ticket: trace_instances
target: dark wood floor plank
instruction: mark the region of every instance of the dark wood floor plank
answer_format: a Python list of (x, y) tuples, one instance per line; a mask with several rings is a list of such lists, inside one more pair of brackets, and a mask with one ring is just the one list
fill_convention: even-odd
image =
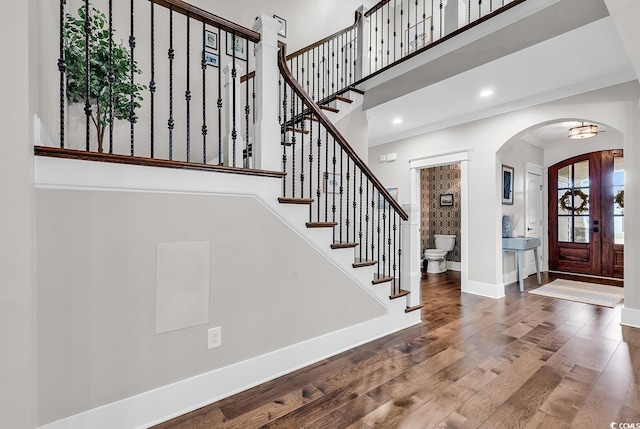
[(600, 375), (599, 371), (594, 370), (576, 365), (563, 379), (558, 386), (551, 394), (540, 408), (540, 410), (548, 415), (553, 416), (567, 426), (571, 424), (596, 382)]
[[(355, 429), (432, 427), (464, 429), (514, 427), (529, 429), (609, 427), (610, 422), (640, 422), (640, 330), (619, 326), (621, 304), (612, 309), (529, 294), (529, 290), (539, 287), (534, 275), (525, 280), (525, 293), (520, 293), (517, 284), (507, 285), (505, 298), (498, 300), (460, 293), (460, 273), (449, 272), (424, 276), (420, 312), (423, 323), (347, 351), (160, 425), (155, 429), (315, 428)], [(543, 273), (543, 283), (572, 276)], [(573, 277), (580, 281), (594, 281), (583, 277)]]

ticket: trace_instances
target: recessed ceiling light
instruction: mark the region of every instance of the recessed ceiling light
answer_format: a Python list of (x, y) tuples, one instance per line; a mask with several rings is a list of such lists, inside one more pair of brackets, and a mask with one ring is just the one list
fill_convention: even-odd
[(480, 94), (481, 97), (486, 97), (490, 96), (494, 94), (493, 90), (487, 89), (488, 90), (483, 90)]
[(393, 124), (398, 124), (402, 123), (402, 119), (400, 118), (396, 118), (392, 120)]

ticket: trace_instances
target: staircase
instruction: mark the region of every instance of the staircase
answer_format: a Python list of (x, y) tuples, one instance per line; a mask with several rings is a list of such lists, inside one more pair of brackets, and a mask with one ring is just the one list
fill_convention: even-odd
[(408, 217), (395, 200), (390, 196), (336, 128), (335, 123), (363, 105), (363, 91), (349, 87), (316, 103), (290, 72), (282, 49), (280, 59), (282, 109), (280, 115), (283, 170), (287, 175), (283, 180), (282, 197), (277, 201), (306, 216), (304, 222), (307, 232), (333, 252), (332, 256), (344, 270), (350, 272), (363, 285), (368, 285), (377, 298), (396, 302), (402, 302), (402, 310), (407, 313), (420, 309), (422, 305), (409, 305), (409, 288), (404, 288), (401, 279), (401, 223)]

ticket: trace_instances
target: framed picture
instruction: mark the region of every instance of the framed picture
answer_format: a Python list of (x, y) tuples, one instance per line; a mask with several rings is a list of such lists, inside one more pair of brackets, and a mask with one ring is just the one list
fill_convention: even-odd
[(214, 32), (210, 31), (205, 31), (205, 47), (215, 51), (219, 50), (218, 49), (218, 34)]
[(324, 193), (331, 193), (338, 194), (342, 185), (342, 179), (340, 174), (329, 173), (325, 173), (324, 188)]
[(405, 31), (407, 39), (407, 52), (414, 52), (431, 43), (431, 17), (427, 17), (426, 19), (409, 28)]
[(453, 199), (453, 194), (440, 194), (440, 206), (453, 206), (454, 202)]
[[(390, 205), (388, 201), (386, 200), (385, 199), (381, 193), (379, 193), (378, 196), (378, 209), (381, 210), (385, 209), (389, 209)], [(393, 199), (397, 200), (398, 198), (398, 187), (389, 187), (391, 188), (386, 188), (386, 189), (389, 193)]]
[(514, 168), (506, 165), (502, 165), (502, 204), (509, 205), (513, 205), (513, 190), (514, 172)]
[(280, 24), (280, 29), (277, 34), (283, 37), (286, 37), (286, 20), (276, 15), (274, 15), (273, 18), (277, 20)]
[(233, 56), (235, 52), (235, 58), (246, 61), (247, 59), (247, 40), (238, 36), (234, 37), (232, 33), (227, 33), (227, 44), (226, 55)]
[(208, 51), (204, 51), (203, 54), (205, 63), (210, 66), (217, 67), (219, 67), (219, 55)]

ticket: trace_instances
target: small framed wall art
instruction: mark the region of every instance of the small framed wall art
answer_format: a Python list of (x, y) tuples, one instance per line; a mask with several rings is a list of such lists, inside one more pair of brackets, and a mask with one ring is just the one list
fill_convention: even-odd
[(502, 204), (507, 205), (513, 205), (513, 190), (514, 172), (514, 168), (506, 165), (502, 165)]
[(205, 63), (209, 66), (218, 67), (219, 67), (219, 55), (215, 53), (207, 51), (204, 51), (203, 54)]
[(276, 15), (273, 15), (273, 18), (277, 20), (280, 24), (280, 30), (278, 31), (278, 35), (279, 35), (286, 38), (287, 29), (287, 25), (286, 20)]
[(206, 30), (208, 31), (205, 31), (205, 47), (211, 50), (216, 51), (217, 51), (218, 47), (218, 34), (214, 32), (210, 31)]
[(246, 61), (247, 59), (247, 39), (242, 38), (237, 36), (234, 37), (232, 33), (227, 33), (227, 45), (226, 54), (229, 56), (234, 56), (235, 53), (235, 58)]
[(453, 206), (454, 204), (453, 198), (453, 194), (440, 194), (440, 206)]

